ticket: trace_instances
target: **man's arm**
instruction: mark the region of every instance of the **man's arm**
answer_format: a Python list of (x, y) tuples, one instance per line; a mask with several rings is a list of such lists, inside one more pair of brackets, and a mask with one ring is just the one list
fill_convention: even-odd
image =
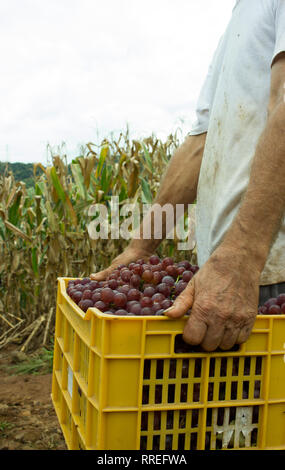
[(160, 189), (155, 201), (154, 206), (146, 215), (139, 229), (140, 237), (132, 240), (124, 252), (114, 259), (110, 267), (103, 271), (91, 275), (92, 278), (98, 280), (105, 279), (111, 271), (121, 264), (127, 264), (140, 258), (147, 258), (153, 253), (161, 242), (166, 236), (166, 224), (165, 218), (161, 219), (163, 224), (161, 238), (155, 238), (152, 230), (152, 237), (149, 239), (143, 239), (143, 226), (149, 226), (152, 228), (152, 219), (155, 212), (156, 205), (164, 206), (165, 204), (169, 204), (173, 205), (174, 211), (174, 221), (175, 219), (175, 206), (178, 204), (183, 204), (186, 211), (187, 205), (195, 202), (200, 169), (207, 133), (194, 136), (188, 136), (185, 141), (176, 151), (172, 157), (162, 180)]
[(224, 240), (223, 246), (244, 251), (249, 259), (254, 259), (258, 264), (260, 273), (263, 269), (271, 246), (278, 232), (285, 209), (285, 186), (284, 182), (285, 174), (285, 87), (285, 54), (275, 62), (272, 71), (271, 95), (268, 110), (268, 122), (266, 128), (261, 137), (258, 144), (255, 157), (252, 164), (250, 180), (244, 199), (238, 214)]
[(190, 282), (185, 290), (177, 299), (174, 305), (166, 314), (172, 317), (180, 317), (192, 306), (192, 310), (184, 332), (185, 341), (191, 344), (201, 344), (203, 348), (210, 351), (217, 348), (230, 349), (234, 344), (245, 342), (251, 332), (258, 309), (259, 281), (271, 246), (280, 227), (285, 209), (285, 107), (284, 99), (285, 54), (278, 57), (272, 68), (271, 94), (268, 112), (268, 121), (265, 129), (260, 138), (252, 165), (249, 184), (238, 213), (222, 242), (205, 264)]

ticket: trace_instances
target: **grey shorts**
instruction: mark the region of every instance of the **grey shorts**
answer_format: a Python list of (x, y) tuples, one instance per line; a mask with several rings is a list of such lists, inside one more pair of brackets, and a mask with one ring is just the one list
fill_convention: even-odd
[(262, 286), (260, 286), (259, 299), (259, 306), (263, 305), (268, 299), (276, 297), (280, 294), (285, 292), (285, 282), (281, 283), (275, 284), (270, 285)]

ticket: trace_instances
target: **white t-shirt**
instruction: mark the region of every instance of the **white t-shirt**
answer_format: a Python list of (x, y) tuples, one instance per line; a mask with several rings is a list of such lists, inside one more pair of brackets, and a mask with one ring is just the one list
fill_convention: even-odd
[[(248, 185), (251, 164), (258, 141), (266, 125), (267, 119), (267, 110), (270, 94), (271, 68), (273, 59), (281, 52), (285, 51), (285, 0), (238, 0), (233, 10), (232, 17), (226, 31), (220, 40), (199, 98), (197, 108), (197, 120), (190, 131), (190, 135), (197, 135), (207, 131), (207, 136), (198, 185), (196, 223), (196, 231), (198, 262), (201, 267), (222, 240), (223, 236), (230, 226), (238, 211), (242, 197)], [(261, 285), (271, 284), (285, 281), (285, 216), (284, 222), (272, 247), (261, 277)]]

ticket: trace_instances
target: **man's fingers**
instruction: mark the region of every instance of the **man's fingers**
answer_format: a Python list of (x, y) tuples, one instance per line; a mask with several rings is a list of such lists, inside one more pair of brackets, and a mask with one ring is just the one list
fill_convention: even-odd
[(90, 277), (92, 280), (101, 281), (105, 280), (111, 273), (115, 268), (115, 267), (110, 266), (110, 267), (104, 270), (97, 273), (92, 273), (90, 276)]
[(189, 318), (184, 328), (183, 337), (184, 341), (189, 344), (194, 345), (199, 345), (202, 341), (206, 333), (207, 329), (207, 325), (201, 320), (191, 313)]
[(208, 326), (207, 330), (202, 342), (201, 341), (201, 346), (204, 350), (209, 352), (212, 351), (216, 350), (219, 346), (224, 335), (224, 327), (221, 325), (213, 324)]
[(232, 329), (226, 329), (223, 336), (222, 340), (219, 346), (222, 350), (229, 350), (236, 344), (241, 330), (239, 329), (236, 330)]
[(194, 282), (192, 279), (188, 284), (186, 288), (184, 290), (176, 299), (171, 307), (164, 311), (165, 315), (166, 315), (172, 318), (177, 318), (181, 317), (186, 314), (191, 307), (192, 307), (194, 296)]
[(247, 325), (248, 326), (244, 326), (240, 331), (236, 341), (237, 344), (241, 344), (245, 342), (249, 337), (251, 333), (252, 327)]

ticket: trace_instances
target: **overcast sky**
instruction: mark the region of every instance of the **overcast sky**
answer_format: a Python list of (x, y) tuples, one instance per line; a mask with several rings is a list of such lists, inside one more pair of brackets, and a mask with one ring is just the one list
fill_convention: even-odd
[(1, 60), (0, 83), (0, 161), (21, 162), (46, 162), (46, 147), (48, 143), (55, 147), (66, 141), (66, 150), (70, 157), (76, 155), (80, 145), (92, 141), (97, 143), (112, 132), (117, 134), (129, 124), (131, 135), (140, 138), (154, 133), (163, 139), (177, 128), (184, 120), (183, 131), (189, 128), (194, 118), (195, 104), (212, 56), (218, 42), (228, 23), (235, 0), (10, 0), (0, 2), (0, 54)]

